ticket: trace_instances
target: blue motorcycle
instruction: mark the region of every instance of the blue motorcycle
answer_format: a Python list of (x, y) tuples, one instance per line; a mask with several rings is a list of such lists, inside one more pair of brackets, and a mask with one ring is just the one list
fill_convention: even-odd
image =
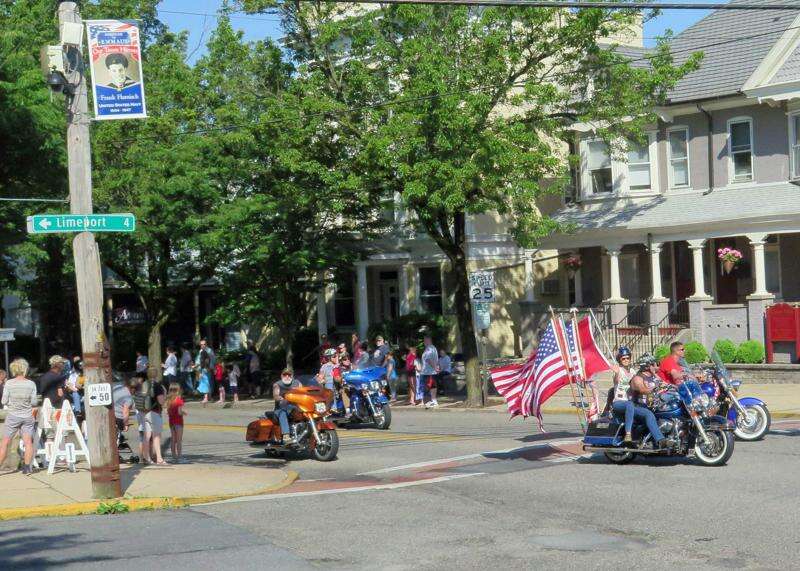
[(733, 425), (724, 417), (710, 414), (711, 400), (697, 381), (689, 380), (678, 386), (676, 391), (672, 388), (656, 393), (651, 407), (668, 445), (660, 449), (645, 426), (639, 423), (634, 423), (632, 435), (633, 443), (626, 447), (623, 441), (625, 434), (624, 425), (620, 419), (602, 419), (590, 423), (583, 441), (584, 450), (603, 451), (608, 460), (616, 464), (626, 464), (633, 461), (637, 455), (682, 456), (692, 455), (702, 464), (708, 466), (723, 466), (732, 455), (734, 448)]
[(753, 397), (739, 397), (737, 393), (742, 382), (732, 380), (718, 353), (713, 350), (712, 357), (714, 367), (706, 372), (706, 382), (702, 383), (702, 388), (716, 406), (717, 410), (715, 414), (728, 418), (734, 425), (734, 434), (738, 439), (746, 441), (754, 441), (762, 439), (769, 430), (771, 423), (771, 416), (766, 404), (760, 399)]
[[(386, 379), (386, 369), (382, 367), (374, 367), (365, 369), (348, 372), (343, 375), (344, 387), (350, 397), (350, 406), (352, 414), (349, 418), (349, 423), (371, 423), (380, 430), (385, 430), (389, 429), (392, 417), (390, 404), (386, 394), (388, 383)], [(340, 411), (345, 410), (341, 395), (336, 394), (336, 408)], [(341, 423), (345, 420), (344, 413), (340, 412), (332, 418), (336, 421)]]

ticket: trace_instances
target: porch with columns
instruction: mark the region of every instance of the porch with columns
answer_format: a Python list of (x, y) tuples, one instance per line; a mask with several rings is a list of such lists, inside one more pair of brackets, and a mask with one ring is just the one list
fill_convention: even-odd
[[(770, 232), (752, 232), (731, 236), (669, 240), (652, 237), (648, 242), (609, 241), (598, 248), (573, 248), (572, 252), (580, 252), (582, 259), (588, 254), (600, 257), (599, 264), (584, 264), (574, 275), (575, 287), (574, 306), (582, 306), (585, 297), (591, 307), (599, 302), (605, 310), (607, 325), (627, 330), (661, 328), (665, 333), (685, 324), (694, 339), (709, 347), (719, 338), (729, 338), (736, 342), (748, 339), (764, 340), (764, 310), (775, 301), (775, 295), (768, 288), (765, 250)], [(737, 275), (731, 277), (721, 276), (715, 242), (744, 240), (749, 247)], [(735, 300), (721, 300), (723, 280), (733, 281)], [(676, 315), (676, 311), (688, 307), (688, 320)], [(634, 268), (633, 275), (622, 270), (621, 259), (627, 259), (627, 269)], [(633, 300), (625, 295), (635, 291), (639, 288), (639, 299)], [(749, 287), (749, 293), (738, 292), (744, 285)], [(710, 294), (707, 285), (709, 279), (714, 287)], [(682, 256), (676, 256), (676, 250), (681, 250)], [(663, 291), (666, 283), (671, 291)], [(599, 287), (603, 295), (598, 299)], [(789, 276), (782, 275), (784, 282)], [(664, 262), (668, 265), (664, 273)], [(793, 272), (796, 280), (800, 276)]]

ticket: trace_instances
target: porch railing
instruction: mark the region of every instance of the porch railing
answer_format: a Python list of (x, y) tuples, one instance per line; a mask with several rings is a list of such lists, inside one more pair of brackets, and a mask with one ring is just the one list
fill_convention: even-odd
[[(688, 301), (680, 300), (673, 306), (665, 317), (655, 324), (637, 328), (639, 332), (634, 332), (634, 328), (627, 328), (627, 335), (623, 336), (617, 335), (614, 348), (624, 345), (630, 348), (634, 358), (638, 358), (645, 353), (653, 353), (657, 346), (668, 343), (672, 339), (688, 324)], [(613, 332), (617, 334), (617, 327)]]

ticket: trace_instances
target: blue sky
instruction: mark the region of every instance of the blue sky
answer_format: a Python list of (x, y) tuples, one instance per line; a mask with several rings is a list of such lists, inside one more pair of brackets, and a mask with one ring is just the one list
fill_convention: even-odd
[[(204, 17), (201, 13), (214, 14), (222, 4), (222, 0), (165, 0), (159, 4), (159, 13), (162, 20), (174, 31), (186, 30), (190, 32), (189, 43), (189, 50), (192, 54), (191, 61), (196, 60), (204, 51), (204, 45), (216, 25), (216, 19), (212, 17)], [(709, 12), (702, 10), (666, 10), (662, 15), (647, 23), (644, 32), (646, 45), (652, 45), (654, 37), (663, 34), (665, 30), (670, 29), (677, 33), (699, 20)], [(246, 39), (255, 40), (267, 37), (277, 38), (280, 34), (279, 23), (275, 16), (237, 14), (232, 17), (232, 23), (235, 28), (243, 31)], [(670, 0), (685, 3), (693, 2), (697, 0)]]

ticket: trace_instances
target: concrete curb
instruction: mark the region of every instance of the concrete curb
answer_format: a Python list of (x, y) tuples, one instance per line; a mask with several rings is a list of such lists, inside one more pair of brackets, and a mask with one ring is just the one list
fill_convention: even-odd
[(146, 510), (181, 508), (197, 504), (215, 502), (234, 498), (265, 494), (277, 491), (290, 485), (300, 477), (297, 472), (289, 470), (282, 481), (278, 484), (247, 493), (181, 497), (141, 498), (122, 498), (46, 506), (40, 506), (0, 509), (0, 521), (41, 517), (57, 517), (95, 514), (101, 503), (112, 503), (116, 501), (127, 506), (130, 512)]

